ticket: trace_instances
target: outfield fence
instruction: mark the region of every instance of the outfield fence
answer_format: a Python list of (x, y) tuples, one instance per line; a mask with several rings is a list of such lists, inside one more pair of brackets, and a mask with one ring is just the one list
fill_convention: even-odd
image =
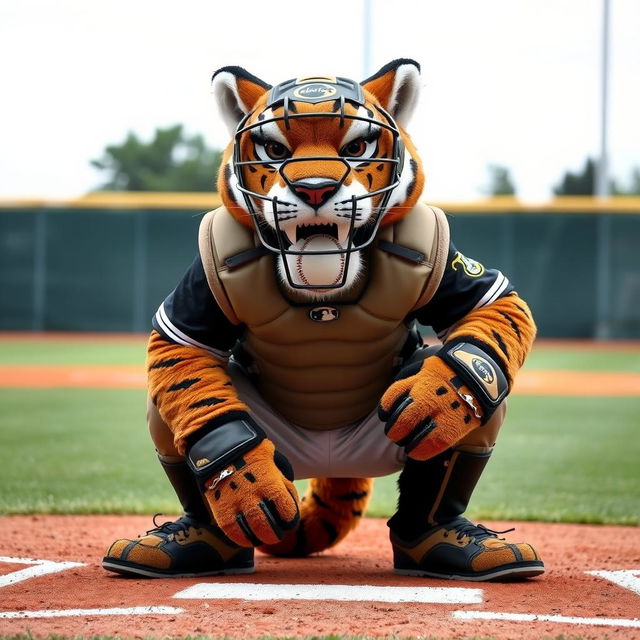
[[(148, 331), (152, 315), (190, 263), (197, 251), (197, 230), (202, 214), (220, 204), (216, 194), (138, 193), (96, 193), (74, 200), (0, 200), (0, 330), (113, 331)], [(544, 205), (524, 205), (510, 197), (474, 203), (434, 203), (448, 212), (454, 242), (461, 252), (505, 273), (534, 310), (541, 336), (571, 338), (640, 338), (640, 198), (614, 198), (606, 200), (587, 198), (560, 198)]]

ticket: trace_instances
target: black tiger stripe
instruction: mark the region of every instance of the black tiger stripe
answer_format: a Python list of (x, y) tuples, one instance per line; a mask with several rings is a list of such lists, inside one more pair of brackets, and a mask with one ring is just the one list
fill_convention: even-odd
[(201, 378), (195, 378), (191, 379), (186, 379), (181, 382), (174, 384), (166, 390), (170, 392), (186, 389), (201, 381)]
[(507, 360), (510, 360), (510, 358), (507, 347), (499, 333), (498, 333), (494, 330), (492, 330), (492, 334), (498, 345), (504, 354)]
[(296, 531), (296, 539), (294, 547), (292, 551), (292, 555), (297, 556), (303, 556), (307, 555), (308, 551), (307, 534), (305, 528), (305, 524), (304, 520), (301, 520)]
[(339, 495), (335, 497), (337, 500), (344, 501), (357, 500), (365, 498), (368, 494), (368, 491), (357, 492), (353, 491), (355, 492), (351, 492)]
[(508, 313), (500, 311), (499, 313), (509, 322), (513, 330), (518, 338), (521, 339), (521, 335), (519, 327), (515, 321)]
[(230, 180), (232, 172), (230, 163), (227, 163), (224, 168), (223, 176), (224, 186), (229, 197), (233, 202), (234, 204), (238, 204), (234, 194), (230, 184)]
[(331, 507), (325, 502), (324, 502), (316, 492), (312, 492), (312, 497), (317, 504), (321, 507), (331, 510)]
[(264, 191), (266, 181), (267, 179), (267, 175), (265, 174), (264, 173), (261, 177), (260, 181), (261, 187)]
[(338, 537), (338, 531), (335, 526), (331, 523), (325, 520), (320, 520), (323, 528), (327, 534), (329, 539), (329, 546), (332, 546), (335, 541)]
[(150, 367), (150, 369), (170, 368), (179, 363), (184, 361), (184, 358), (173, 358), (171, 359), (163, 360), (153, 363)]
[(371, 189), (373, 182), (373, 176), (369, 173), (366, 174), (366, 175), (368, 182), (369, 189)]
[(527, 310), (521, 306), (517, 304), (515, 305), (527, 318), (531, 319), (531, 317)]
[(352, 512), (351, 512), (354, 517), (362, 517), (363, 513), (362, 510), (352, 510)]
[(194, 403), (188, 406), (190, 409), (194, 409), (209, 406), (213, 406), (222, 402), (225, 400), (215, 397), (208, 397), (210, 398), (205, 398)]
[(410, 160), (410, 167), (412, 171), (412, 179), (407, 189), (407, 199), (411, 197), (416, 187), (417, 181), (417, 174), (418, 174), (416, 161), (412, 157)]

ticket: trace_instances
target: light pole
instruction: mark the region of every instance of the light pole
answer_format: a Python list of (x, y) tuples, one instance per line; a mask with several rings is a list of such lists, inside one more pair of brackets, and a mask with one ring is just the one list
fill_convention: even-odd
[(600, 123), (600, 151), (596, 171), (596, 179), (595, 192), (598, 198), (605, 198), (610, 195), (608, 160), (608, 141), (607, 137), (608, 131), (608, 95), (609, 73), (609, 30), (610, 8), (610, 0), (603, 0), (602, 38), (601, 45), (601, 97), (600, 114), (601, 118)]
[(362, 62), (363, 80), (372, 74), (371, 66), (371, 57), (372, 5), (372, 0), (363, 0), (363, 11), (362, 22), (363, 26), (362, 33)]

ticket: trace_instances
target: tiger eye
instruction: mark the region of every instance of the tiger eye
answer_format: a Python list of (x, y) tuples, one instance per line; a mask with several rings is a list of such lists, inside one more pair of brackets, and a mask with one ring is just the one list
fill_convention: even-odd
[(357, 138), (344, 146), (342, 150), (341, 155), (349, 157), (359, 157), (365, 152), (366, 148), (366, 144), (363, 138)]
[(270, 141), (265, 144), (264, 148), (267, 154), (271, 159), (278, 160), (286, 158), (289, 154), (287, 147), (280, 143), (275, 141)]

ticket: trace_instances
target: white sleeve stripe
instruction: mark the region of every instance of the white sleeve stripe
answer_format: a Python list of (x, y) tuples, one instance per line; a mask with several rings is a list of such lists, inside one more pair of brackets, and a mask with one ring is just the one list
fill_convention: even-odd
[(493, 284), (485, 294), (476, 304), (472, 309), (474, 310), (487, 305), (496, 300), (499, 296), (509, 284), (508, 280), (502, 273), (498, 271), (498, 274)]
[[(490, 304), (496, 300), (509, 285), (509, 281), (502, 273), (498, 271), (498, 274), (493, 284), (480, 300), (476, 304), (471, 311)], [(455, 324), (441, 331), (436, 334), (437, 338), (443, 341), (445, 340), (447, 335)]]
[(486, 306), (492, 303), (498, 299), (509, 285), (509, 281), (506, 277), (503, 283), (492, 297), (491, 299), (486, 302), (483, 306)]
[(173, 324), (169, 319), (164, 308), (164, 302), (159, 308), (155, 316), (159, 325), (171, 339), (179, 344), (187, 346), (195, 346), (205, 350), (218, 358), (227, 361), (230, 355), (230, 351), (221, 351), (206, 345), (191, 338), (184, 333)]

